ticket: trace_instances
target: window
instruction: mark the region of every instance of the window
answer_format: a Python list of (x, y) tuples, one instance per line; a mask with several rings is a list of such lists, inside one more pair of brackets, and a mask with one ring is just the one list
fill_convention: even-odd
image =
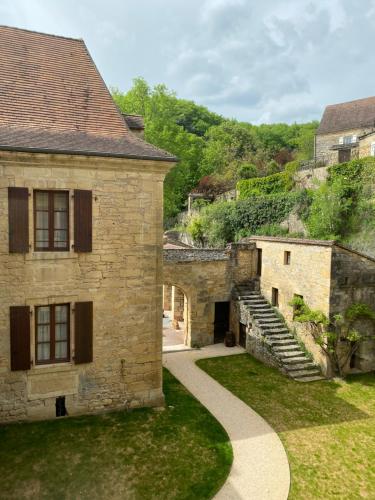
[(343, 139), (343, 144), (347, 145), (352, 143), (355, 142), (356, 142), (356, 136), (348, 135), (350, 136), (344, 136)]
[(66, 191), (34, 191), (34, 232), (35, 250), (44, 251), (60, 251), (69, 250), (69, 193)]
[(69, 304), (58, 304), (46, 306), (37, 306), (35, 312), (35, 336), (36, 358), (36, 364), (54, 363), (58, 362), (69, 361), (70, 353), (69, 345), (70, 331), (69, 325), (70, 321), (70, 309)]
[(257, 276), (261, 276), (262, 270), (262, 249), (257, 249)]
[(284, 265), (290, 265), (291, 261), (291, 252), (289, 251), (285, 251), (284, 254)]
[(372, 142), (371, 145), (370, 150), (370, 154), (371, 156), (375, 156), (375, 142)]
[(272, 288), (272, 306), (277, 307), (279, 306), (279, 290), (276, 288)]

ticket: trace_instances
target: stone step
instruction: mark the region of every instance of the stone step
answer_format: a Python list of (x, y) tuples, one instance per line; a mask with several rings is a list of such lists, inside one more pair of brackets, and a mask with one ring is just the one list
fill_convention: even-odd
[(267, 302), (261, 303), (254, 303), (250, 301), (246, 300), (245, 301), (241, 301), (249, 307), (253, 309), (257, 309), (268, 308), (268, 309), (273, 311), (273, 310), (269, 305)]
[(253, 313), (253, 317), (259, 319), (263, 318), (268, 319), (274, 318), (275, 320), (275, 316), (273, 312), (271, 311), (257, 311)]
[(276, 340), (282, 340), (295, 341), (292, 343), (296, 344), (295, 339), (291, 334), (275, 334), (277, 335), (267, 337), (267, 341), (271, 343), (271, 344)]
[(294, 338), (288, 339), (275, 339), (271, 338), (267, 341), (273, 346), (291, 346), (296, 347), (296, 342)]
[(272, 329), (272, 328), (263, 329), (263, 333), (267, 336), (270, 335), (286, 333), (290, 333), (288, 329), (284, 327), (285, 328), (276, 328)]
[(284, 362), (285, 367), (290, 367), (290, 370), (294, 369), (298, 369), (300, 368), (295, 368), (295, 365), (301, 365), (301, 368), (310, 368), (311, 366), (316, 368), (316, 366), (312, 363), (310, 359), (305, 356), (298, 356), (300, 357), (295, 357), (283, 359), (283, 364)]
[(310, 365), (306, 359), (305, 362), (297, 364), (284, 364), (284, 367), (287, 369), (288, 373), (292, 375), (295, 371), (301, 371), (301, 370), (305, 371), (305, 370), (309, 372), (317, 370), (315, 365), (311, 363)]
[(320, 375), (313, 375), (313, 376), (295, 377), (293, 377), (294, 380), (298, 382), (312, 382), (324, 380), (324, 379), (325, 378)]
[(288, 359), (301, 358), (302, 358), (303, 354), (305, 354), (301, 351), (297, 350), (292, 350), (294, 346), (287, 346), (285, 347), (289, 350), (277, 351), (274, 348), (274, 352), (277, 356), (279, 358), (284, 362)]
[(298, 379), (306, 377), (317, 376), (321, 376), (320, 373), (320, 372), (316, 367), (315, 370), (304, 369), (300, 370), (292, 371), (288, 372), (291, 377), (295, 379), (299, 378)]
[(302, 352), (299, 346), (296, 342), (294, 346), (275, 346), (274, 349), (277, 354), (278, 354), (289, 351), (297, 351), (302, 353)]

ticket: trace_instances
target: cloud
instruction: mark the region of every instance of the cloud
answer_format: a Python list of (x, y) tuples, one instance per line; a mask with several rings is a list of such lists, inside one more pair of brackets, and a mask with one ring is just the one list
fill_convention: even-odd
[(319, 118), (325, 105), (375, 94), (375, 76), (372, 67), (375, 32), (375, 0), (361, 0), (361, 9), (356, 0), (269, 0), (261, 2), (257, 0), (190, 0), (186, 2), (171, 0), (140, 0), (136, 2), (89, 0), (3, 0), (0, 7), (0, 23), (14, 25), (31, 29), (84, 38), (107, 84), (125, 90), (130, 87), (132, 78), (142, 75), (152, 84), (164, 83), (182, 97), (194, 100), (224, 115), (254, 122), (303, 121)]

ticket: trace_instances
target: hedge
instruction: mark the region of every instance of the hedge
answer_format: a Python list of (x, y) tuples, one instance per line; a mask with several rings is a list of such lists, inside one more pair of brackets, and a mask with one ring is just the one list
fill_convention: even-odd
[(239, 193), (239, 199), (242, 200), (255, 196), (267, 195), (291, 191), (292, 187), (291, 177), (289, 172), (284, 171), (265, 177), (246, 179), (238, 181), (237, 185), (237, 189)]

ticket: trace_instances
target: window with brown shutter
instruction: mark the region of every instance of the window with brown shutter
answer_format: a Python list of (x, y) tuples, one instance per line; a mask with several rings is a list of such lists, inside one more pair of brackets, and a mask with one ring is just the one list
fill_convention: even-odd
[(93, 302), (75, 302), (75, 314), (74, 312), (75, 319), (74, 324), (75, 322), (75, 363), (79, 364), (84, 363), (88, 363), (93, 361)]
[(86, 190), (74, 190), (74, 250), (77, 252), (92, 252), (92, 191)]
[(69, 195), (68, 191), (54, 191), (34, 190), (34, 246), (36, 251), (65, 251), (69, 250)]
[(36, 364), (43, 364), (63, 362), (69, 361), (70, 357), (70, 309), (69, 304), (52, 304), (54, 305), (38, 306), (35, 309), (35, 354)]
[(27, 306), (12, 306), (10, 309), (10, 339), (11, 361), (11, 371), (24, 370), (29, 370), (31, 365), (30, 346), (30, 308)]
[(8, 187), (8, 211), (9, 233), (9, 253), (25, 253), (29, 252), (29, 231), (28, 208), (28, 188)]

